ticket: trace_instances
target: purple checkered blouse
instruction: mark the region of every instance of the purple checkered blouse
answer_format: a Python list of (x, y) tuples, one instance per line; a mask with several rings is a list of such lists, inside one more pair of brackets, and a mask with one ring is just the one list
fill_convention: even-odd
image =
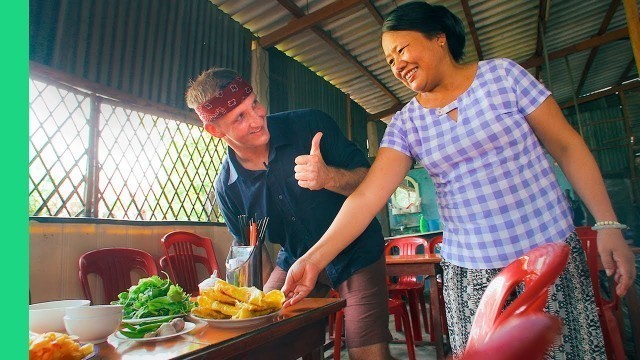
[[(524, 116), (531, 114), (551, 93), (524, 69), (514, 62), (506, 59), (480, 61), (474, 81), (468, 89), (449, 105), (436, 109), (423, 108), (414, 97), (401, 111), (395, 114), (386, 131), (380, 146), (395, 149), (419, 161), (429, 173), (435, 187), (439, 211), (444, 225), (442, 255), (447, 261), (465, 268), (482, 269), (503, 267), (539, 244), (559, 241), (567, 237), (573, 230), (569, 208), (542, 147)], [(446, 113), (458, 107), (458, 121), (453, 121)]]

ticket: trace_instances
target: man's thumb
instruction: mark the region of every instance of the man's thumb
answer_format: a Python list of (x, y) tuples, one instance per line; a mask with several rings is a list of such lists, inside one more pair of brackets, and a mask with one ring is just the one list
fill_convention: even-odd
[(322, 132), (318, 132), (314, 137), (311, 144), (310, 155), (314, 155), (318, 154), (321, 155), (320, 146), (320, 141), (323, 134)]

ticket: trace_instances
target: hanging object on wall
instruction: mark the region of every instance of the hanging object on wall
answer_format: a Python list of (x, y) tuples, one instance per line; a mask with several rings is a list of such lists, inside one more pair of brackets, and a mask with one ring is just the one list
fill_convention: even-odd
[(415, 213), (421, 212), (421, 201), (418, 183), (410, 176), (406, 176), (403, 181), (391, 197), (391, 211), (393, 215)]

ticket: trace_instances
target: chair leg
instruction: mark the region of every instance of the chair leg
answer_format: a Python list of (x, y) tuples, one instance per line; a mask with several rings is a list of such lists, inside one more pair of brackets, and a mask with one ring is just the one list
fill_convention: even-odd
[(618, 328), (617, 320), (611, 309), (607, 309), (605, 308), (603, 312), (604, 323), (603, 330), (603, 334), (605, 338), (605, 343), (608, 354), (608, 358), (613, 358), (617, 360), (622, 360), (626, 359), (620, 331), (619, 326)]
[[(398, 332), (402, 332), (401, 319), (400, 315), (394, 315), (395, 330)], [(391, 298), (402, 302), (403, 301), (402, 296), (401, 294), (395, 291), (391, 293)]]
[(417, 297), (418, 295), (418, 300), (420, 307), (422, 318), (424, 324), (425, 332), (429, 333), (429, 321), (426, 308), (426, 301), (424, 292), (424, 288), (420, 289), (416, 289)]
[(407, 310), (404, 304), (394, 304), (390, 303), (389, 310), (390, 314), (399, 315), (402, 320), (402, 325), (404, 330), (408, 355), (409, 360), (415, 360), (415, 348), (414, 337), (412, 333), (411, 324)]
[(411, 290), (408, 293), (409, 312), (414, 340), (417, 341), (422, 341), (422, 334), (420, 322), (420, 318), (418, 310), (418, 297), (415, 291)]

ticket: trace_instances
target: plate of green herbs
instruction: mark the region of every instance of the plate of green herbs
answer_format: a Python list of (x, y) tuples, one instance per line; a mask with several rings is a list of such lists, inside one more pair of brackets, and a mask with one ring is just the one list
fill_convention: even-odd
[(128, 291), (123, 292), (118, 295), (118, 300), (110, 303), (115, 304), (123, 305), (123, 323), (136, 323), (145, 321), (156, 320), (165, 317), (175, 317), (182, 316), (189, 313), (197, 303), (190, 301), (190, 295), (185, 293), (179, 285), (173, 283), (168, 279), (163, 279), (156, 275), (149, 277), (140, 279), (137, 285), (132, 286)]

